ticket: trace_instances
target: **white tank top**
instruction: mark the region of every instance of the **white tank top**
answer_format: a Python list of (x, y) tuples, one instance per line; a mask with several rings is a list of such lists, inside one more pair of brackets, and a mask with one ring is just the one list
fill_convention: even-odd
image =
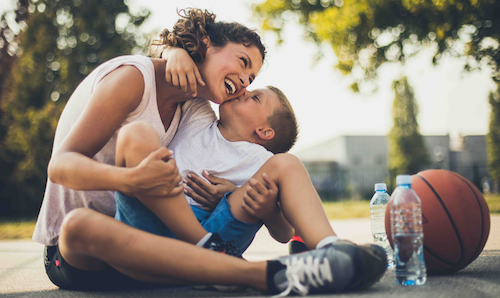
[[(108, 74), (120, 66), (125, 65), (135, 66), (143, 74), (145, 85), (144, 93), (141, 102), (137, 108), (127, 116), (121, 126), (131, 122), (139, 120), (146, 121), (152, 125), (158, 133), (163, 146), (167, 146), (175, 135), (181, 116), (181, 109), (179, 104), (169, 128), (166, 132), (158, 110), (154, 65), (149, 58), (142, 56), (121, 56), (108, 61), (98, 67), (81, 82), (68, 101), (60, 117), (56, 131), (52, 153), (56, 151), (80, 117), (98, 83)], [(110, 216), (114, 216), (116, 207), (114, 196), (114, 191), (78, 191), (63, 187), (48, 180), (43, 201), (33, 236), (33, 240), (45, 245), (50, 246), (57, 244), (61, 224), (66, 214), (75, 208), (86, 207)], [(94, 160), (111, 165), (115, 164), (115, 148), (118, 129), (108, 142), (93, 158)]]

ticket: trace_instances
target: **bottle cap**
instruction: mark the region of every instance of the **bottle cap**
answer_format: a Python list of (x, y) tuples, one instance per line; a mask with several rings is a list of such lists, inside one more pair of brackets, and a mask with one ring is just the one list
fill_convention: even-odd
[(387, 185), (384, 183), (376, 183), (374, 189), (375, 191), (382, 190), (386, 191), (387, 189)]
[(411, 175), (398, 175), (396, 179), (397, 186), (398, 185), (411, 185), (412, 183)]

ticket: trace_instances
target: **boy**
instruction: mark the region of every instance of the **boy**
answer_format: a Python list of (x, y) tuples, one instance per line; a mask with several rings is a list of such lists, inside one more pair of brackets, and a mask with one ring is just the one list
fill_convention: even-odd
[[(183, 105), (182, 112), (182, 119), (176, 134), (169, 147), (174, 151), (174, 157), (183, 177), (187, 177), (190, 172), (199, 173), (204, 169), (210, 169), (213, 174), (229, 180), (238, 186), (243, 185), (273, 154), (264, 147), (276, 153), (288, 151), (295, 142), (297, 135), (297, 124), (289, 102), (279, 89), (271, 87), (251, 92), (248, 96), (239, 98), (220, 105), (220, 120), (217, 121), (215, 114), (206, 100), (192, 100)], [(207, 232), (198, 225), (188, 228), (193, 219), (187, 221), (181, 210), (185, 210), (180, 203), (175, 207), (166, 205), (173, 204), (171, 198), (166, 200), (150, 200), (149, 208), (161, 219), (177, 223), (170, 230), (154, 216), (136, 199), (119, 193), (116, 195), (117, 207), (116, 218), (134, 227), (159, 235), (179, 238), (195, 244), (204, 245), (199, 240), (206, 236)], [(241, 210), (235, 206), (231, 208), (229, 201), (236, 203), (236, 199), (228, 200), (228, 194), (213, 212), (205, 211), (191, 198), (187, 197), (198, 220), (211, 232), (218, 232), (224, 240), (234, 240), (237, 248), (235, 254), (240, 255), (248, 246), (263, 222), (260, 217), (244, 217)], [(136, 132), (128, 132), (134, 129), (127, 128), (122, 131), (117, 144), (117, 161), (127, 154), (120, 154), (120, 139), (130, 138), (134, 134), (143, 137), (147, 134), (140, 129)], [(281, 237), (280, 241), (286, 241), (293, 229), (281, 218)], [(269, 209), (277, 214), (276, 191)], [(144, 145), (144, 140), (128, 141)], [(195, 238), (186, 236), (196, 234)], [(280, 235), (277, 230), (273, 235)], [(178, 221), (172, 220), (173, 215)], [(235, 212), (237, 217), (232, 216)], [(256, 214), (262, 216), (261, 212)]]
[[(272, 236), (279, 241), (285, 243), (292, 237), (296, 229), (297, 233), (307, 235), (304, 239), (309, 248), (336, 245), (334, 251), (347, 244), (341, 241), (333, 244), (338, 239), (333, 231), (325, 214), (320, 200), (303, 166), (297, 158), (288, 154), (271, 154), (264, 147), (277, 153), (288, 151), (295, 141), (297, 133), (297, 126), (293, 112), (285, 96), (277, 88), (269, 87), (224, 103), (220, 105), (220, 120), (218, 120), (207, 101), (192, 100), (184, 104), (182, 118), (176, 135), (170, 144), (181, 173), (185, 176), (187, 167), (199, 172), (203, 169), (214, 169), (214, 174), (239, 184), (246, 178), (238, 177), (239, 173), (257, 172), (241, 187), (225, 196), (212, 213), (192, 205), (193, 214), (190, 210), (184, 195), (166, 198), (142, 197), (138, 199), (120, 193), (116, 193), (117, 209), (117, 218), (134, 227), (159, 235), (177, 238), (204, 247), (239, 256), (248, 246), (262, 223), (266, 224)], [(300, 266), (326, 274), (322, 278), (329, 281), (337, 291), (367, 287), (377, 281), (386, 269), (385, 257), (379, 255), (372, 260), (354, 252), (350, 254), (338, 253), (332, 268), (327, 264), (332, 256), (319, 257), (323, 263), (306, 263), (314, 259), (307, 260)], [(135, 122), (121, 128), (117, 143), (117, 165), (134, 166), (159, 146), (158, 134), (147, 123)], [(307, 293), (307, 289), (295, 283), (277, 281), (285, 295), (291, 290)], [(236, 249), (228, 248), (214, 237), (219, 233), (224, 241), (233, 241)], [(214, 286), (220, 290), (226, 291), (238, 288)], [(368, 271), (356, 267), (359, 261), (363, 262), (362, 268), (373, 268)], [(301, 261), (291, 258), (288, 266)], [(280, 265), (273, 264), (269, 270), (276, 270)], [(352, 280), (365, 280), (361, 283), (352, 284)], [(364, 272), (362, 276), (358, 276), (359, 272)], [(197, 217), (203, 225), (198, 224)]]
[[(280, 90), (274, 87), (252, 91), (246, 96), (220, 104), (220, 117), (219, 121), (206, 100), (193, 100), (184, 104), (182, 118), (177, 132), (169, 147), (174, 151), (174, 156), (183, 177), (187, 177), (188, 171), (199, 172), (203, 169), (210, 169), (214, 175), (229, 180), (240, 188), (224, 197), (212, 213), (195, 206), (191, 207), (194, 214), (186, 203), (183, 195), (168, 199), (146, 198), (137, 199), (120, 193), (116, 194), (117, 208), (116, 218), (134, 227), (159, 235), (177, 238), (201, 246), (213, 246), (210, 232), (219, 234), (224, 241), (232, 241), (236, 249), (230, 252), (240, 256), (250, 244), (261, 225), (265, 223), (274, 239), (285, 244), (293, 235), (296, 229), (300, 235), (307, 235), (304, 240), (309, 248), (320, 247), (338, 240), (324, 212), (320, 199), (310, 181), (306, 171), (298, 159), (288, 154), (274, 155), (265, 148), (275, 153), (287, 152), (296, 140), (297, 128), (295, 117), (288, 100)], [(139, 123), (127, 128), (123, 126), (117, 141), (117, 165), (132, 166), (158, 147), (155, 143), (148, 149), (147, 141), (153, 139), (156, 132), (148, 133), (148, 124)], [(139, 144), (145, 151), (138, 154), (129, 152), (137, 147), (129, 144)], [(243, 183), (253, 174), (253, 179)], [(150, 209), (161, 221), (151, 214)], [(191, 205), (198, 205), (191, 199)]]

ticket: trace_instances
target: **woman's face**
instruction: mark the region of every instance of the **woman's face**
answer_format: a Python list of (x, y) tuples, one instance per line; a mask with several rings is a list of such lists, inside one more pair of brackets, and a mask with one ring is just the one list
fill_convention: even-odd
[(206, 56), (204, 61), (198, 65), (199, 70), (206, 84), (204, 88), (200, 88), (199, 92), (199, 96), (220, 104), (228, 100), (236, 98), (243, 94), (246, 90), (246, 88), (254, 79), (258, 73), (262, 65), (262, 56), (258, 48), (254, 46), (247, 47), (242, 44), (229, 43), (221, 48), (208, 45)]

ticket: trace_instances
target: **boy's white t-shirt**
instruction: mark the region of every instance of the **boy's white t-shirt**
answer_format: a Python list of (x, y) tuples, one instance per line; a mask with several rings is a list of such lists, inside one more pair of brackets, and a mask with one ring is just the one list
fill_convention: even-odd
[[(252, 177), (273, 154), (260, 145), (244, 141), (232, 142), (227, 141), (219, 131), (217, 118), (208, 101), (203, 99), (193, 99), (183, 104), (181, 120), (177, 131), (168, 148), (173, 151), (173, 156), (183, 178), (186, 178), (188, 173), (192, 172), (203, 178), (202, 171), (206, 169), (209, 173), (221, 178), (227, 179), (238, 187), (242, 186), (248, 179)], [(193, 205), (200, 205), (190, 197), (186, 196), (189, 203)]]
[[(143, 97), (138, 107), (128, 115), (120, 127), (128, 123), (139, 120), (146, 121), (153, 126), (160, 136), (162, 146), (168, 146), (177, 129), (181, 114), (180, 104), (178, 105), (173, 119), (169, 128), (165, 131), (159, 112), (157, 103), (155, 73), (153, 64), (149, 58), (142, 56), (122, 56), (110, 60), (100, 65), (80, 83), (68, 101), (60, 117), (57, 128), (52, 152), (56, 151), (78, 120), (86, 107), (91, 95), (99, 82), (110, 72), (123, 65), (131, 65), (139, 69), (144, 78), (145, 86)], [(57, 244), (61, 224), (66, 214), (76, 208), (83, 207), (93, 209), (109, 216), (114, 216), (116, 208), (114, 191), (79, 191), (63, 187), (48, 180), (42, 205), (33, 236), (33, 240), (48, 246)], [(115, 165), (115, 151), (118, 129), (106, 144), (93, 158), (94, 160), (111, 165)]]

